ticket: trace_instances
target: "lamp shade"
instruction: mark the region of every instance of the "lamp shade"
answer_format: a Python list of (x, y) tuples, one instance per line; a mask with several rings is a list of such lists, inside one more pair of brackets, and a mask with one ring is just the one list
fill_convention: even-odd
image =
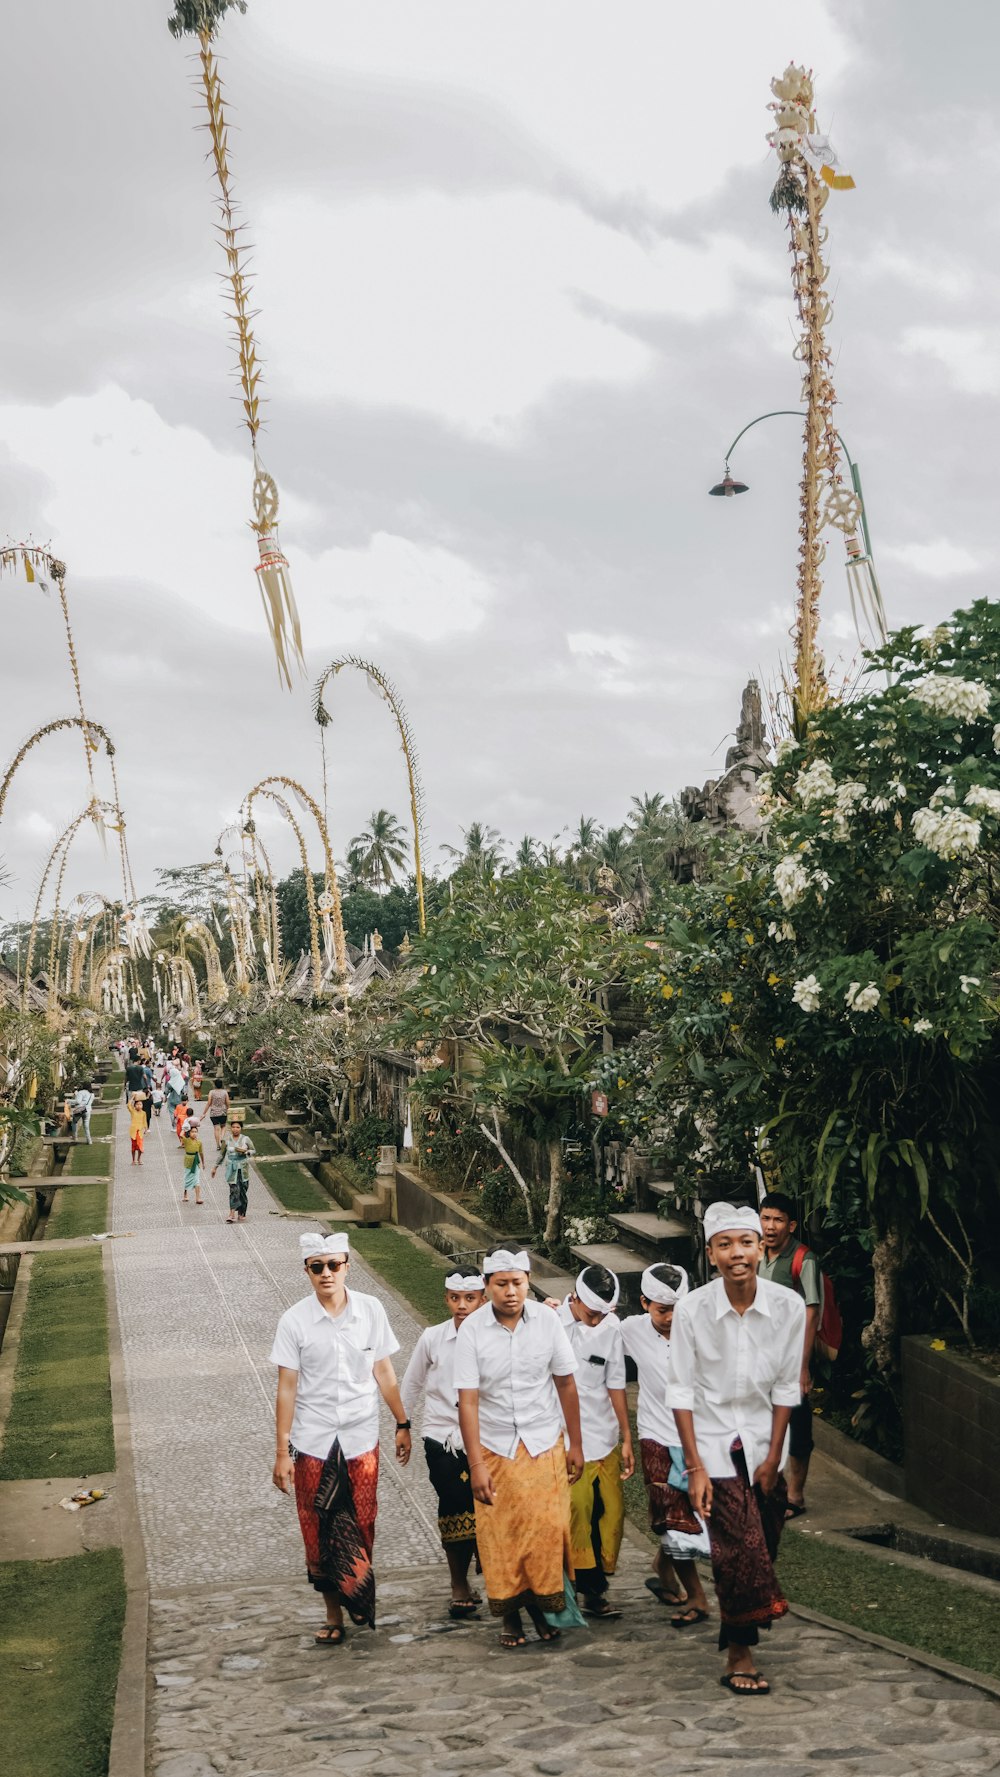
[(727, 498), (748, 491), (748, 484), (735, 480), (731, 475), (727, 464), (723, 479), (709, 490), (710, 495)]

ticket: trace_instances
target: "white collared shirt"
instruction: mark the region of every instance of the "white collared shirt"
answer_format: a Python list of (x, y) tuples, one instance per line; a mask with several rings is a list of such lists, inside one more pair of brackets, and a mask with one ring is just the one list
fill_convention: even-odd
[(411, 1418), (420, 1395), (425, 1395), (421, 1427), (423, 1435), (442, 1443), (450, 1442), (454, 1448), (462, 1448), (454, 1373), (455, 1351), (458, 1329), (450, 1317), (446, 1322), (426, 1328), (418, 1338), (401, 1384), (401, 1393), (407, 1417)]
[(614, 1314), (608, 1314), (595, 1328), (575, 1319), (568, 1298), (557, 1311), (557, 1317), (564, 1328), (577, 1365), (576, 1378), (580, 1409), (583, 1454), (585, 1462), (600, 1461), (618, 1446), (621, 1431), (607, 1390), (625, 1388), (625, 1355), (620, 1324)]
[(335, 1437), (339, 1438), (345, 1459), (350, 1460), (374, 1448), (378, 1441), (378, 1389), (372, 1372), (375, 1363), (400, 1349), (381, 1303), (375, 1297), (349, 1290), (345, 1308), (338, 1317), (331, 1316), (313, 1293), (288, 1309), (280, 1318), (270, 1356), (270, 1363), (299, 1372), (295, 1408), (290, 1437), (294, 1448), (304, 1454), (326, 1459)]
[(635, 1362), (638, 1375), (637, 1429), (639, 1438), (651, 1440), (666, 1447), (678, 1446), (680, 1441), (673, 1415), (667, 1405), (667, 1393), (670, 1376), (670, 1340), (657, 1331), (648, 1312), (625, 1319), (621, 1324), (621, 1332), (626, 1354)]
[(532, 1457), (552, 1448), (562, 1435), (563, 1421), (553, 1376), (572, 1375), (577, 1367), (569, 1341), (557, 1314), (537, 1302), (525, 1301), (520, 1318), (511, 1330), (497, 1319), (490, 1302), (469, 1315), (459, 1329), (455, 1347), (454, 1381), (457, 1389), (478, 1389), (481, 1444), (493, 1453), (512, 1460), (521, 1441)]
[(805, 1322), (805, 1304), (797, 1292), (757, 1277), (755, 1300), (741, 1316), (731, 1307), (721, 1277), (683, 1297), (674, 1311), (671, 1335), (671, 1375), (667, 1400), (670, 1408), (692, 1410), (699, 1453), (711, 1477), (728, 1478), (736, 1472), (730, 1452), (734, 1439), (740, 1438), (750, 1478), (770, 1447), (773, 1406), (797, 1407), (801, 1400), (800, 1380)]

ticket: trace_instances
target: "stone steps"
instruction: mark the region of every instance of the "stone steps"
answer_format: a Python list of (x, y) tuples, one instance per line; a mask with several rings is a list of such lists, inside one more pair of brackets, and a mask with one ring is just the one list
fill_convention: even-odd
[(676, 1217), (662, 1217), (652, 1212), (634, 1211), (612, 1214), (609, 1219), (630, 1247), (634, 1247), (643, 1259), (643, 1265), (671, 1256), (671, 1250), (678, 1243), (683, 1243), (685, 1254), (691, 1239), (691, 1230), (688, 1223)]

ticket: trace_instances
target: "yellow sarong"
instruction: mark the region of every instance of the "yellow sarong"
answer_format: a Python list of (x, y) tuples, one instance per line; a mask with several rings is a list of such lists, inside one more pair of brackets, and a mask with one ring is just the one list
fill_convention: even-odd
[(484, 1450), (483, 1454), (496, 1494), (493, 1505), (475, 1504), (476, 1537), (491, 1614), (501, 1616), (530, 1604), (547, 1611), (561, 1611), (565, 1605), (564, 1572), (573, 1577), (569, 1529), (570, 1509), (564, 1443), (561, 1439), (538, 1457), (532, 1457), (521, 1442), (512, 1460)]
[(595, 1568), (595, 1532), (600, 1554), (600, 1566), (609, 1577), (615, 1573), (623, 1535), (624, 1519), (624, 1491), (621, 1476), (621, 1451), (617, 1447), (602, 1459), (585, 1463), (582, 1474), (570, 1490), (570, 1535), (574, 1570)]

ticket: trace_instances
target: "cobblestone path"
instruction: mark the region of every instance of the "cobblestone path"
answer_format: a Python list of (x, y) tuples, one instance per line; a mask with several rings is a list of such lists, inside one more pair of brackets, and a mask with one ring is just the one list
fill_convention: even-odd
[[(494, 1623), (451, 1625), (431, 1495), (418, 1448), (410, 1474), (400, 1475), (385, 1449), (378, 1525), (379, 1629), (353, 1632), (339, 1651), (312, 1646), (317, 1607), (304, 1581), (294, 1507), (271, 1489), (273, 1380), (266, 1358), (278, 1313), (300, 1293), (296, 1222), (282, 1219), (259, 1177), (252, 1184), (248, 1224), (228, 1227), (220, 1173), (202, 1210), (180, 1206), (180, 1158), (169, 1123), (154, 1121), (142, 1171), (130, 1168), (124, 1118), (118, 1118), (114, 1231), (136, 1233), (113, 1247), (139, 1493), (153, 1598), (150, 1629), (150, 1772), (156, 1777), (335, 1777), (370, 1771), (398, 1777), (478, 1771), (584, 1777), (655, 1767), (662, 1777), (739, 1771), (745, 1777), (813, 1777), (822, 1772), (884, 1777), (1000, 1773), (1000, 1703), (931, 1671), (838, 1633), (791, 1618), (774, 1628), (760, 1659), (775, 1688), (771, 1698), (737, 1701), (718, 1688), (720, 1661), (711, 1624), (679, 1636), (643, 1587), (646, 1551), (627, 1544), (616, 1588), (623, 1620), (566, 1635), (558, 1648), (500, 1652)], [(354, 1285), (383, 1295), (404, 1356), (419, 1329), (373, 1275), (355, 1259)]]

